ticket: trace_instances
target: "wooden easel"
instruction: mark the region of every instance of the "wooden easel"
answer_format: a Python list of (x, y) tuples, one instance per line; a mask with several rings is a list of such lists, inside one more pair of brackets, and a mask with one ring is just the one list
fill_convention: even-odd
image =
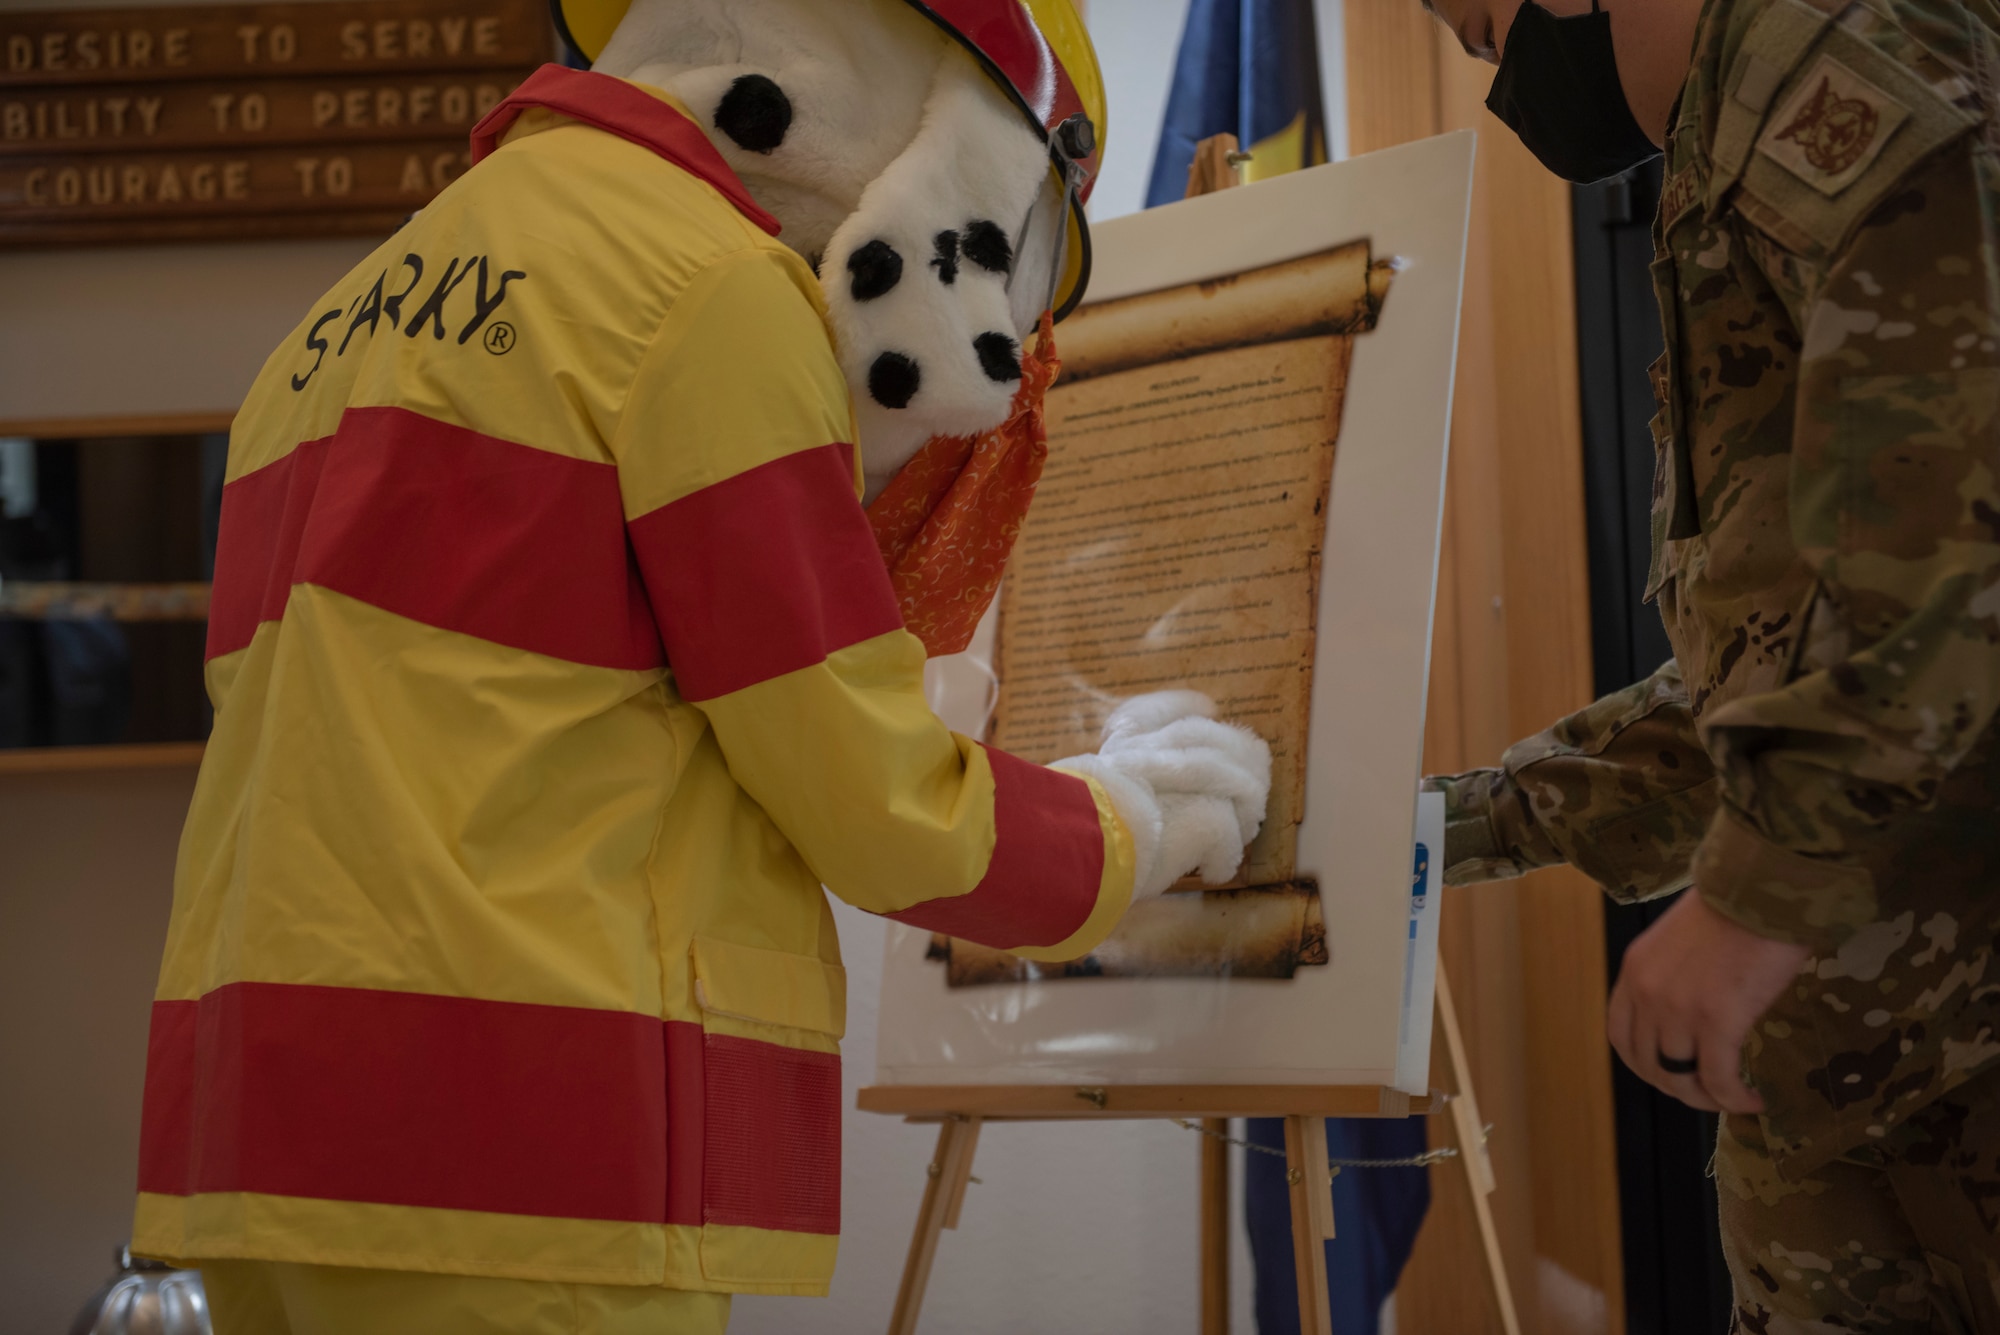
[[(1334, 1230), (1324, 1122), (1327, 1116), (1403, 1116), (1431, 1110), (1432, 1102), (1380, 1087), (1189, 1086), (885, 1087), (862, 1089), (857, 1103), (863, 1111), (902, 1113), (911, 1121), (940, 1120), (941, 1126), (888, 1334), (914, 1335), (942, 1230), (957, 1226), (969, 1183), (974, 1152), (983, 1124), (993, 1121), (1224, 1119), (1240, 1116), (1284, 1116), (1302, 1331), (1330, 1335), (1330, 1301), (1323, 1243)], [(1221, 1200), (1203, 1199), (1203, 1219), (1220, 1226), (1203, 1229), (1203, 1333), (1227, 1331), (1227, 1178)], [(1212, 1326), (1210, 1312), (1219, 1313), (1223, 1325)], [(1204, 1139), (1204, 1165), (1211, 1158)], [(1222, 1240), (1219, 1256), (1212, 1235)]]
[[(941, 1123), (888, 1334), (914, 1335), (943, 1230), (958, 1227), (981, 1129), (987, 1122), (1200, 1119), (1208, 1131), (1220, 1131), (1230, 1117), (1284, 1117), (1294, 1255), (1302, 1333), (1331, 1335), (1330, 1294), (1323, 1243), (1335, 1235), (1325, 1123), (1327, 1117), (1402, 1117), (1449, 1110), (1452, 1134), (1479, 1226), (1490, 1293), (1506, 1335), (1521, 1335), (1489, 1200), (1494, 1177), (1449, 987), (1440, 968), (1436, 1003), (1455, 1090), (1417, 1098), (1379, 1086), (878, 1086), (859, 1090), (858, 1107), (863, 1111), (903, 1115), (909, 1121)], [(1227, 1147), (1213, 1136), (1204, 1136), (1201, 1149), (1201, 1335), (1228, 1333), (1229, 1193)]]
[[(858, 1108), (941, 1124), (888, 1335), (914, 1335), (943, 1230), (958, 1227), (981, 1127), (988, 1121), (1200, 1119), (1204, 1133), (1201, 1148), (1201, 1335), (1229, 1335), (1229, 1194), (1226, 1126), (1231, 1117), (1283, 1117), (1300, 1325), (1303, 1335), (1331, 1335), (1330, 1293), (1323, 1243), (1335, 1237), (1325, 1120), (1329, 1117), (1408, 1117), (1447, 1108), (1478, 1224), (1491, 1294), (1506, 1335), (1521, 1335), (1489, 1200), (1495, 1180), (1449, 986), (1440, 964), (1436, 987), (1437, 1021), (1444, 1034), (1454, 1089), (1418, 1098), (1381, 1086), (882, 1086), (860, 1090)], [(1189, 197), (1241, 185), (1246, 154), (1232, 134), (1201, 140), (1191, 162), (1186, 193)]]
[(1190, 198), (1243, 184), (1241, 167), (1251, 159), (1251, 155), (1241, 150), (1235, 135), (1223, 134), (1202, 140), (1197, 144), (1190, 168), (1185, 196)]

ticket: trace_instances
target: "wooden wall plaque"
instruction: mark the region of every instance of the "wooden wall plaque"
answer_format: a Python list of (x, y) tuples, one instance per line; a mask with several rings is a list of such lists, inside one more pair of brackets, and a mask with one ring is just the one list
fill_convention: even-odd
[(552, 28), (541, 0), (320, 0), (316, 2), (0, 12), (0, 247), (178, 239), (386, 233), (468, 167), (467, 133), (480, 117), (555, 51)]

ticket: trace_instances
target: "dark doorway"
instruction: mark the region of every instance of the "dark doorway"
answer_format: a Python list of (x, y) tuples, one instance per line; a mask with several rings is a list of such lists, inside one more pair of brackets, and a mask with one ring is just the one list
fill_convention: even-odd
[[(1663, 349), (1659, 313), (1650, 286), (1650, 224), (1659, 199), (1661, 168), (1658, 160), (1623, 177), (1572, 191), (1595, 686), (1601, 695), (1649, 675), (1672, 654), (1658, 616), (1642, 599), (1649, 556), (1653, 448), (1648, 424), (1655, 410), (1647, 369)], [(1715, 1186), (1708, 1173), (1717, 1121), (1655, 1091), (1614, 1061), (1614, 1091), (1628, 1335), (1720, 1335), (1729, 1327), (1730, 1285), (1720, 1251)], [(1671, 899), (1633, 906), (1606, 905), (1606, 951), (1614, 980), (1626, 947), (1662, 913)]]

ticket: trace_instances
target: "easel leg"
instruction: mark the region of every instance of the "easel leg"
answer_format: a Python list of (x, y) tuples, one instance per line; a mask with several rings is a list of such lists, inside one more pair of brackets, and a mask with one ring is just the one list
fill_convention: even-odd
[(1485, 1142), (1485, 1128), (1478, 1106), (1450, 989), (1441, 964), (1436, 982), (1436, 1001), (1439, 1021), (1445, 1037), (1456, 1092), (1449, 1106), (1460, 1162), (1466, 1174), (1484, 1253), (1491, 1292), (1506, 1335), (1520, 1335), (1520, 1327), (1489, 1198), (1496, 1184)]
[(1324, 1117), (1286, 1117), (1285, 1122), (1287, 1173), (1290, 1195), (1295, 1269), (1297, 1279), (1301, 1335), (1331, 1335), (1330, 1301), (1324, 1242), (1334, 1236), (1325, 1122)]
[(974, 1115), (964, 1118), (957, 1148), (957, 1161), (955, 1170), (946, 1176), (951, 1188), (945, 1202), (942, 1228), (949, 1230), (958, 1229), (968, 1186), (974, 1181), (971, 1170), (983, 1121), (982, 1117)]
[(1200, 1196), (1201, 1206), (1201, 1335), (1229, 1335), (1230, 1295), (1229, 1291), (1230, 1187), (1228, 1144), (1222, 1137), (1228, 1133), (1228, 1119), (1206, 1119), (1202, 1120)]
[(942, 1123), (936, 1153), (929, 1167), (927, 1182), (889, 1329), (889, 1335), (914, 1335), (942, 1229), (957, 1227), (982, 1118), (952, 1115)]

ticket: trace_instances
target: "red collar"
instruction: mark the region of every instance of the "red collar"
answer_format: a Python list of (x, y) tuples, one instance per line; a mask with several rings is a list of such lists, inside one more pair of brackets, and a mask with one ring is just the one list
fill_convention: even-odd
[(714, 187), (741, 212), (770, 235), (777, 236), (782, 224), (754, 202), (744, 185), (699, 127), (674, 107), (631, 84), (610, 76), (546, 63), (487, 114), (471, 131), (471, 158), (475, 164), (494, 151), (509, 128), (528, 108), (541, 107), (643, 146)]

